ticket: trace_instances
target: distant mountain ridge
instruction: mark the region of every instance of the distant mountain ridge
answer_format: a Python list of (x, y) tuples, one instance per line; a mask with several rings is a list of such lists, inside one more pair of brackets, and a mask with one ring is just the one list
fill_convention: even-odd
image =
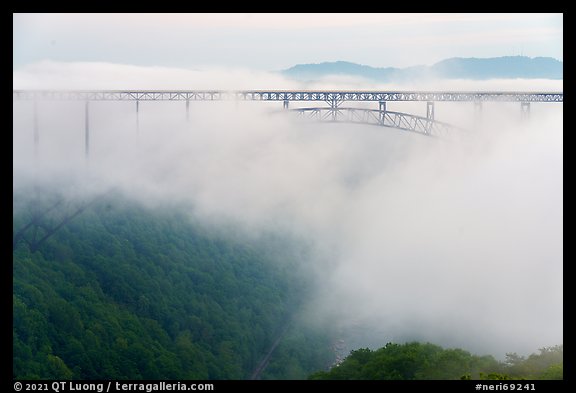
[(443, 60), (431, 66), (416, 66), (403, 68), (387, 67), (381, 68), (344, 61), (326, 62), (315, 64), (299, 64), (282, 71), (282, 75), (299, 80), (312, 80), (332, 75), (343, 75), (360, 77), (380, 82), (403, 81), (418, 79), (438, 78), (443, 79), (471, 79), (480, 80), (502, 78), (542, 79), (563, 79), (563, 62), (553, 58), (547, 57), (505, 56), (490, 58), (451, 58)]

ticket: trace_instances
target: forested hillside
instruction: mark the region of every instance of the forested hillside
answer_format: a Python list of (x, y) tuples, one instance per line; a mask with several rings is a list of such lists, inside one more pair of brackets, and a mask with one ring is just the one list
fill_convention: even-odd
[[(247, 379), (285, 326), (290, 322), (306, 295), (309, 283), (300, 269), (296, 256), (281, 238), (270, 235), (266, 239), (249, 241), (205, 230), (176, 208), (151, 210), (120, 196), (107, 196), (96, 200), (38, 245), (31, 240), (33, 232), (45, 234), (58, 223), (56, 210), (65, 216), (65, 207), (73, 212), (72, 204), (45, 190), (38, 194), (25, 190), (14, 193), (14, 234), (36, 219), (13, 248), (13, 377), (20, 379)], [(291, 378), (303, 378), (313, 370), (324, 367), (328, 360), (312, 358), (312, 349), (299, 353), (298, 365), (289, 372)], [(288, 377), (277, 367), (272, 367), (274, 379)], [(289, 363), (291, 351), (279, 348), (279, 352)], [(308, 339), (301, 337), (293, 345), (298, 346)], [(292, 328), (290, 335), (298, 334), (296, 328)]]
[(458, 348), (445, 349), (440, 346), (429, 343), (410, 342), (403, 344), (389, 343), (384, 347), (377, 350), (371, 350), (366, 348), (353, 351), (342, 363), (326, 372), (322, 371), (313, 374), (308, 378), (316, 380), (328, 379), (333, 380), (451, 380), (460, 379), (493, 380), (548, 379), (554, 380), (563, 379), (563, 345), (546, 348), (541, 348), (538, 354), (532, 354), (526, 358), (515, 353), (507, 354), (505, 362), (497, 361), (492, 355), (478, 356)]

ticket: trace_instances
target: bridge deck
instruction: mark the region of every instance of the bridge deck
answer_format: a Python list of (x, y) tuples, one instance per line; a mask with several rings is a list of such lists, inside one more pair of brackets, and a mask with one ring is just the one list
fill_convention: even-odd
[(236, 91), (214, 90), (70, 90), (13, 90), (13, 100), (70, 100), (93, 101), (209, 101), (231, 100), (252, 101), (314, 101), (333, 102), (356, 101), (438, 101), (461, 102), (563, 102), (563, 92), (465, 92), (443, 91), (331, 91), (279, 90), (242, 90)]

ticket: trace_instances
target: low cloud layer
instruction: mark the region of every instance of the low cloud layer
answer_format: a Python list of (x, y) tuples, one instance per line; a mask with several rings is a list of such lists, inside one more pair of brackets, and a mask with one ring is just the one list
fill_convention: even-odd
[[(37, 157), (33, 148), (33, 102), (14, 101), (14, 187), (36, 175), (59, 182), (68, 177), (83, 178), (86, 186), (97, 193), (114, 187), (152, 204), (165, 200), (188, 205), (192, 213), (208, 222), (239, 226), (252, 233), (271, 230), (285, 231), (313, 244), (315, 252), (308, 262), (317, 274), (318, 290), (309, 307), (318, 320), (352, 329), (361, 325), (370, 337), (359, 338), (359, 344), (417, 339), (502, 356), (506, 352), (530, 353), (541, 347), (562, 343), (563, 181), (563, 104), (531, 104), (531, 121), (520, 123), (520, 104), (484, 104), (481, 123), (475, 130), (444, 141), (387, 128), (345, 124), (308, 124), (273, 113), (282, 103), (246, 102), (191, 102), (188, 122), (184, 102), (141, 102), (137, 121), (134, 102), (91, 102), (90, 107), (90, 162), (84, 158), (84, 102), (37, 102), (40, 142)], [(62, 63), (42, 62), (14, 72), (14, 88), (109, 89), (295, 89), (304, 87), (277, 75), (243, 70), (190, 70), (93, 63)], [(489, 81), (427, 82), (425, 86), (371, 86), (371, 89), (436, 90), (562, 90), (561, 81), (513, 81)], [(473, 103), (436, 103), (436, 119), (473, 128)], [(389, 109), (425, 114), (426, 103), (389, 103)], [(347, 79), (315, 84), (313, 88), (352, 89), (355, 82)]]

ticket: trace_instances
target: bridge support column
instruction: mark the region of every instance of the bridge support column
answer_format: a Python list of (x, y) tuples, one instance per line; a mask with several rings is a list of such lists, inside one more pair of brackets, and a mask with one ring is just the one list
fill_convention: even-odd
[(90, 143), (89, 132), (89, 101), (86, 101), (85, 106), (85, 156), (87, 160), (89, 157), (90, 146), (89, 141)]
[(188, 98), (186, 101), (186, 121), (189, 122), (189, 107), (190, 101)]
[(136, 100), (136, 127), (137, 135), (139, 135), (139, 100)]
[(477, 128), (479, 127), (481, 122), (482, 116), (482, 111), (483, 107), (482, 106), (482, 101), (474, 101), (474, 127)]
[(33, 106), (33, 130), (34, 152), (34, 157), (36, 158), (38, 157), (39, 145), (39, 127), (38, 118), (37, 103), (38, 102), (34, 101)]
[(530, 102), (522, 102), (521, 105), (521, 118), (523, 121), (529, 119), (530, 111)]
[(331, 110), (330, 110), (332, 118), (332, 121), (336, 121), (337, 120), (338, 108), (342, 101), (340, 101), (336, 98), (330, 99), (332, 100), (327, 101), (330, 106)]
[(284, 100), (283, 103), (283, 109), (286, 110), (289, 108), (289, 100)]
[(480, 116), (482, 112), (482, 102), (480, 101), (474, 101), (474, 113), (477, 118), (480, 117)]
[(382, 125), (383, 125), (385, 120), (386, 106), (386, 101), (379, 101), (379, 124)]
[(434, 120), (434, 102), (429, 101), (428, 103), (427, 101), (427, 119), (430, 120)]
[(427, 104), (427, 121), (425, 133), (428, 135), (431, 134), (431, 130), (434, 122), (434, 102), (432, 101), (428, 101)]

